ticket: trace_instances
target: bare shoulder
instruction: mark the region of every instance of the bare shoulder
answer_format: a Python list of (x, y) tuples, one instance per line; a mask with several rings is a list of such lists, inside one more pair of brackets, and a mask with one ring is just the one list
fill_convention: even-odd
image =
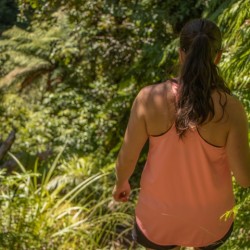
[(245, 109), (243, 105), (239, 99), (235, 96), (226, 94), (228, 95), (225, 97), (227, 97), (226, 108), (225, 106), (226, 111), (229, 116), (229, 120), (231, 125), (233, 125), (233, 124), (237, 126), (240, 124), (246, 124), (247, 122), (247, 117)]
[(225, 107), (228, 113), (230, 113), (234, 114), (236, 110), (237, 111), (241, 112), (242, 110), (244, 113), (244, 108), (242, 104), (238, 98), (236, 96), (228, 94), (224, 92), (219, 91), (215, 91), (212, 96), (213, 96), (213, 101), (214, 99), (215, 103), (225, 105)]
[(231, 114), (240, 113), (242, 112), (245, 113), (245, 110), (243, 105), (239, 99), (235, 96), (226, 94), (227, 96), (227, 106), (228, 112), (233, 113)]
[(243, 106), (239, 99), (235, 96), (233, 95), (226, 94), (228, 102), (228, 104), (230, 107), (234, 107), (234, 105), (237, 109), (237, 107), (239, 108), (243, 108)]
[(145, 104), (153, 102), (158, 102), (167, 95), (170, 91), (170, 83), (171, 82), (167, 81), (165, 82), (164, 82), (147, 86), (141, 89), (136, 98), (139, 101)]

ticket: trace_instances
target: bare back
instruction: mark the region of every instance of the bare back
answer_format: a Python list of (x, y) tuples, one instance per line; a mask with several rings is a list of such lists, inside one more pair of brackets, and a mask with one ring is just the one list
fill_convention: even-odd
[[(150, 136), (158, 136), (163, 134), (169, 130), (174, 122), (175, 121), (176, 113), (175, 102), (176, 104), (176, 85), (169, 81), (160, 84), (154, 85), (148, 87), (146, 100), (145, 116), (147, 131)], [(210, 121), (201, 125), (198, 129), (201, 137), (209, 143), (215, 146), (221, 147), (225, 146), (230, 126), (228, 116), (227, 108), (225, 108), (224, 114), (220, 103), (224, 104), (227, 100), (231, 98), (228, 94), (220, 94), (217, 92), (212, 93), (212, 97), (214, 104), (215, 114), (214, 118)]]

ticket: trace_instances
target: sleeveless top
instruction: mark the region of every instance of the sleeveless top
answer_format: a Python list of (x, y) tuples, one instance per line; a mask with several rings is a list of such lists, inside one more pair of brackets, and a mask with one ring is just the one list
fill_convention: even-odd
[(222, 238), (228, 231), (233, 221), (232, 216), (226, 220), (221, 218), (227, 211), (232, 209), (234, 205), (234, 199), (231, 174), (228, 163), (225, 148), (213, 146), (204, 140), (196, 129), (187, 131), (183, 139), (180, 139), (173, 124), (170, 130), (164, 134), (156, 137), (150, 136), (149, 141), (149, 151), (146, 164), (143, 171), (140, 184), (141, 188), (135, 212), (137, 224), (144, 235), (151, 241), (159, 245), (173, 245), (199, 247), (206, 246)]

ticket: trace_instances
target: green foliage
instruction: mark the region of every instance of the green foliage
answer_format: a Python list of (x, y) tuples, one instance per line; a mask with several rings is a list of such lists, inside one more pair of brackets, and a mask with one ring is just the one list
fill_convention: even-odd
[(237, 203), (234, 208), (230, 211), (229, 211), (224, 215), (223, 215), (221, 219), (225, 219), (233, 213), (235, 217), (234, 228), (234, 230), (230, 238), (222, 248), (223, 249), (248, 249), (249, 243), (249, 238), (248, 238), (250, 231), (250, 223), (248, 219), (250, 215), (250, 195), (249, 190), (239, 187), (236, 183), (234, 178), (234, 193), (236, 197), (236, 201)]
[[(119, 150), (114, 148), (122, 137), (126, 121), (122, 127), (118, 129), (118, 122), (122, 120), (126, 119), (131, 98), (130, 94), (134, 92), (132, 89), (125, 91), (121, 89), (116, 92), (103, 83), (92, 83), (92, 88), (86, 89), (74, 89), (62, 84), (57, 88), (55, 92), (44, 92), (43, 96), (33, 102), (24, 95), (20, 95), (13, 93), (6, 93), (2, 100), (2, 114), (0, 117), (0, 125), (1, 131), (5, 131), (2, 136), (5, 137), (14, 126), (17, 130), (17, 138), (12, 150), (17, 153), (21, 151), (33, 154), (44, 151), (49, 148), (53, 148), (56, 153), (67, 140), (69, 146), (64, 154), (72, 153), (87, 154), (99, 150), (99, 154), (100, 160), (106, 158), (109, 153), (115, 153)], [(96, 90), (98, 85), (98, 93)]]
[[(14, 249), (128, 249), (131, 244), (128, 235), (131, 225), (136, 192), (132, 193), (132, 202), (120, 205), (111, 202), (111, 194), (114, 178), (110, 173), (124, 134), (132, 102), (141, 87), (164, 80), (175, 75), (178, 70), (177, 56), (178, 40), (178, 33), (185, 22), (192, 18), (204, 16), (217, 21), (224, 34), (224, 55), (221, 65), (223, 76), (246, 107), (250, 120), (249, 71), (249, 3), (245, 0), (187, 1), (160, 1), (150, 0), (136, 1), (114, 0), (101, 1), (18, 0), (21, 13), (35, 13), (28, 29), (14, 27), (4, 32), (0, 40), (0, 86), (1, 90), (0, 119), (0, 129), (4, 138), (13, 127), (17, 128), (17, 138), (11, 150), (17, 156), (19, 153), (33, 155), (34, 169), (28, 164), (24, 166), (19, 163), (20, 171), (7, 176), (1, 171), (0, 220), (1, 224), (0, 247)], [(246, 222), (249, 215), (249, 192), (234, 185), (238, 205), (234, 208), (237, 213), (234, 234), (223, 249), (233, 249), (237, 245), (241, 249), (247, 248), (247, 236), (250, 227)], [(51, 163), (47, 161), (42, 164), (35, 161), (36, 154), (51, 148), (54, 153), (62, 152), (66, 141), (67, 145), (61, 159)], [(139, 174), (135, 173), (132, 181), (138, 183)], [(145, 160), (143, 155), (138, 164), (143, 165)]]
[(228, 4), (223, 3), (217, 12), (211, 15), (211, 18), (216, 21), (219, 25), (223, 33), (223, 38), (224, 42), (223, 49), (223, 59), (221, 65), (221, 71), (227, 83), (233, 88), (246, 87), (250, 88), (250, 79), (249, 75), (250, 67), (250, 56), (250, 15), (249, 13), (250, 5), (249, 1), (245, 0), (240, 0), (236, 1), (232, 1), (224, 1)]
[[(21, 172), (6, 176), (3, 170), (0, 171), (0, 186), (1, 190), (0, 201), (0, 225), (1, 229), (0, 238), (0, 249), (63, 249), (96, 249), (106, 247), (112, 247), (115, 241), (119, 245), (119, 241), (126, 240), (125, 236), (116, 231), (116, 225), (119, 224), (127, 227), (132, 222), (132, 218), (125, 213), (128, 209), (128, 205), (123, 206), (123, 212), (119, 211), (111, 204), (110, 190), (111, 186), (110, 177), (110, 166), (101, 171), (96, 169), (92, 164), (89, 165), (88, 159), (79, 159), (77, 166), (78, 171), (67, 174), (68, 168), (64, 173), (65, 163), (60, 166), (59, 161), (60, 153), (48, 170), (41, 174), (37, 172), (38, 166), (36, 162), (33, 172), (28, 172), (22, 164), (18, 162)], [(71, 165), (71, 170), (75, 166)], [(71, 164), (66, 163), (68, 167)]]
[[(152, 1), (71, 1), (64, 2), (58, 1), (46, 1), (46, 5), (41, 1), (25, 1), (19, 0), (20, 8), (34, 8), (36, 13), (36, 18), (42, 20), (49, 17), (50, 22), (54, 22), (55, 18), (54, 12), (56, 8), (62, 13), (68, 17), (72, 25), (71, 33), (72, 41), (78, 41), (79, 54), (81, 55), (80, 61), (73, 62), (74, 72), (71, 74), (77, 79), (81, 79), (82, 83), (105, 79), (110, 85), (127, 83), (131, 81), (135, 81), (140, 86), (163, 80), (175, 73), (175, 68), (171, 66), (171, 61), (176, 59), (176, 53), (175, 49), (166, 51), (166, 48), (172, 39), (176, 37), (182, 25), (191, 17), (199, 17), (201, 13), (200, 11), (204, 6), (203, 1), (185, 1), (183, 0), (178, 3), (175, 1), (162, 2)], [(163, 61), (162, 54), (169, 59)]]
[(79, 73), (82, 69), (81, 79), (89, 81), (94, 80), (98, 77), (105, 77), (110, 84), (120, 84), (134, 79), (138, 85), (142, 86), (146, 84), (163, 80), (177, 72), (171, 65), (175, 62), (176, 54), (168, 45), (177, 35), (184, 23), (191, 18), (198, 17), (202, 14), (218, 23), (224, 34), (224, 59), (221, 65), (223, 76), (231, 87), (249, 85), (249, 33), (249, 1), (245, 0), (185, 1), (170, 1), (164, 2), (151, 0), (147, 1), (76, 1), (72, 0), (64, 2), (51, 0), (46, 2), (42, 1), (29, 1), (19, 0), (19, 5), (21, 9), (33, 8), (36, 14), (36, 18), (54, 18), (53, 14), (55, 10), (62, 9), (73, 25), (72, 34), (73, 39), (80, 41), (82, 52), (82, 62), (76, 67)]
[(39, 24), (34, 22), (29, 31), (16, 27), (4, 32), (1, 40), (0, 41), (0, 47), (1, 55), (0, 59), (1, 65), (1, 77), (5, 76), (1, 82), (2, 87), (8, 86), (16, 82), (20, 85), (19, 87), (21, 90), (31, 84), (40, 80), (46, 83), (48, 91), (52, 88), (52, 86), (63, 81), (63, 78), (67, 71), (67, 66), (73, 57), (77, 58), (78, 51), (75, 45), (71, 40), (70, 35), (70, 25), (65, 25), (66, 19), (58, 17), (58, 24), (53, 25), (53, 27), (49, 27), (49, 25), (45, 23)]
[(16, 21), (18, 10), (17, 5), (15, 0), (1, 0), (0, 5), (0, 33), (5, 29), (11, 27)]

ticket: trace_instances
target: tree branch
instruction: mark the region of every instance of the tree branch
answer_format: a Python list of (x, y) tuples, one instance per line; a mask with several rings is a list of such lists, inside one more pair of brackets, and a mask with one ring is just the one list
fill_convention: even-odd
[(15, 140), (15, 136), (16, 134), (15, 130), (12, 130), (7, 139), (3, 142), (2, 143), (0, 147), (0, 160), (2, 160), (2, 159), (5, 155), (10, 149)]

